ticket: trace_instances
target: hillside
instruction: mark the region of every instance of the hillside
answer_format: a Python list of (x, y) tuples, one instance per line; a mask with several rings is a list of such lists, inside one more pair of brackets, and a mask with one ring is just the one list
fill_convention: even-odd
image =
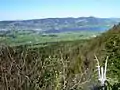
[[(96, 66), (96, 62), (94, 59), (94, 53), (99, 58), (100, 62), (101, 66), (102, 65), (107, 55), (108, 57), (109, 55), (107, 74), (108, 81), (111, 85), (112, 88), (117, 87), (115, 86), (119, 87), (120, 79), (119, 80), (120, 74), (120, 69), (119, 71), (120, 65), (120, 24), (116, 25), (108, 31), (99, 36), (96, 37), (89, 40), (81, 40), (60, 42), (52, 43), (48, 43), (48, 45), (44, 47), (36, 47), (24, 45), (25, 46), (17, 46), (11, 47), (3, 45), (0, 48), (0, 77), (2, 78), (0, 82), (0, 88), (4, 90), (4, 89), (8, 89), (14, 90), (12, 89), (23, 90), (92, 90), (93, 86), (99, 85), (97, 78)], [(114, 90), (119, 90), (117, 89), (111, 89)]]
[[(95, 57), (94, 56), (95, 53), (98, 57), (101, 63), (102, 64), (103, 64), (105, 59), (108, 55), (109, 58), (108, 63), (108, 71), (107, 73), (108, 77), (108, 81), (113, 84), (113, 83), (117, 83), (119, 82), (120, 84), (120, 79), (117, 77), (120, 77), (120, 69), (119, 71), (120, 65), (120, 24), (116, 25), (114, 25), (114, 27), (110, 29), (110, 30), (95, 38), (91, 40), (82, 48), (82, 52), (81, 52), (85, 58), (87, 58), (88, 61), (92, 61), (91, 60), (93, 61)], [(95, 63), (94, 61), (92, 65), (96, 64)]]

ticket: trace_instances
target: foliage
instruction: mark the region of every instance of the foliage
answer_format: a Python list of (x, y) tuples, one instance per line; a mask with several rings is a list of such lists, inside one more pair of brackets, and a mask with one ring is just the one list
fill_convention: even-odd
[[(118, 79), (119, 83), (120, 82), (120, 78), (119, 80), (120, 74), (120, 69), (119, 71), (120, 65), (120, 38), (119, 31), (120, 33), (120, 29), (119, 26), (120, 28), (119, 24), (118, 26), (114, 26), (114, 27), (111, 33), (112, 33), (110, 38), (107, 40), (106, 44), (106, 48), (107, 54), (109, 57), (109, 61), (108, 65), (109, 67), (107, 68), (111, 69), (109, 71), (111, 77), (113, 78), (113, 77)], [(117, 31), (114, 32), (114, 30), (116, 30), (117, 28)]]

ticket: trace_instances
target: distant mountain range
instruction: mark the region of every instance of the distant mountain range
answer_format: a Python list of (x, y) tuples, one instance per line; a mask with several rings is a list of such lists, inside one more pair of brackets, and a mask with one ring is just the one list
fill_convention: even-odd
[(113, 25), (118, 23), (119, 21), (120, 23), (120, 18), (104, 18), (88, 17), (80, 17), (78, 18), (51, 18), (41, 19), (25, 20), (8, 21), (0, 21), (0, 31), (3, 31), (14, 30), (12, 29), (17, 30), (32, 30), (40, 32), (51, 33), (57, 33), (69, 31), (73, 31), (86, 30), (106, 30), (112, 27)]

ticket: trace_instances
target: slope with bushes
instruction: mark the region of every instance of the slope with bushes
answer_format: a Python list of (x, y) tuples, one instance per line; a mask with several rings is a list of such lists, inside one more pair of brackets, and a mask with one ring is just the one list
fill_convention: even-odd
[[(120, 69), (119, 71), (120, 65), (120, 24), (117, 25), (113, 25), (115, 26), (108, 31), (102, 34), (102, 35), (95, 38), (89, 41), (83, 48), (82, 53), (84, 57), (91, 61), (94, 60), (94, 55), (95, 53), (98, 57), (101, 63), (102, 66), (104, 62), (104, 61), (107, 56), (109, 57), (108, 64), (108, 68), (107, 72), (108, 80), (111, 84), (120, 83), (120, 78), (119, 80), (120, 74)], [(90, 65), (94, 65), (96, 63), (95, 61)]]

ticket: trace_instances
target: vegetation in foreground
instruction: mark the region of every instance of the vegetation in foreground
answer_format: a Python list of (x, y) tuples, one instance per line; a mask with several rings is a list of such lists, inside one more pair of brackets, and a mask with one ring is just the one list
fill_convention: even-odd
[(60, 42), (49, 45), (45, 47), (33, 47), (29, 48), (26, 46), (15, 46), (11, 47), (7, 46), (2, 46), (1, 44), (0, 61), (0, 86), (1, 90), (90, 90), (94, 88), (95, 86), (99, 86), (99, 82), (97, 80), (96, 63), (94, 59), (94, 54), (101, 60), (100, 63), (102, 65), (107, 55), (109, 57), (108, 62), (107, 79), (110, 85), (111, 89), (112, 90), (119, 90), (120, 81), (119, 76), (120, 78), (120, 69), (119, 71), (120, 65), (120, 35), (120, 25), (115, 25), (114, 27), (107, 32), (102, 34), (102, 35), (97, 37), (90, 40), (84, 40), (69, 42)]

